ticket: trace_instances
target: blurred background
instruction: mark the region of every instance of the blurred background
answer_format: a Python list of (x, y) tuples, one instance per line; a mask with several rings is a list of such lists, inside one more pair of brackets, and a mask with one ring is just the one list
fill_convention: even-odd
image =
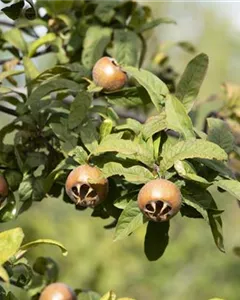
[[(215, 246), (208, 225), (202, 220), (182, 218), (180, 214), (171, 221), (170, 243), (163, 257), (156, 262), (148, 262), (143, 252), (143, 244), (145, 231), (144, 227), (127, 239), (120, 242), (113, 242), (113, 231), (102, 228), (112, 220), (102, 220), (90, 218), (90, 211), (76, 211), (74, 207), (63, 202), (61, 198), (57, 199), (46, 198), (40, 203), (35, 203), (29, 211), (19, 217), (17, 221), (1, 225), (2, 229), (22, 226), (26, 236), (25, 242), (40, 238), (56, 239), (65, 245), (69, 252), (68, 257), (63, 257), (59, 251), (49, 246), (42, 246), (30, 252), (27, 257), (33, 261), (38, 256), (50, 256), (59, 263), (60, 271), (60, 281), (64, 281), (74, 288), (82, 288), (94, 290), (101, 294), (109, 290), (113, 290), (120, 296), (127, 296), (142, 300), (205, 300), (216, 297), (222, 298), (226, 300), (239, 300), (240, 290), (240, 258), (233, 253), (233, 246), (240, 246), (240, 211), (235, 200), (224, 192), (220, 198), (216, 199), (220, 209), (224, 209), (223, 219), (226, 254), (219, 252)], [(171, 41), (189, 41), (196, 47), (197, 53), (204, 52), (210, 57), (210, 63), (208, 72), (197, 101), (204, 101), (207, 97), (220, 91), (220, 86), (225, 80), (240, 84), (240, 3), (212, 1), (198, 1), (194, 2), (172, 1), (165, 2), (157, 1), (144, 2), (151, 7), (156, 17), (171, 17), (177, 21), (177, 25), (160, 25), (152, 34), (148, 41), (148, 48), (150, 57), (152, 50), (156, 50), (162, 42)], [(185, 52), (180, 48), (174, 47), (169, 52), (171, 64), (177, 73), (181, 74), (192, 55)], [(36, 62), (41, 70), (49, 67), (53, 59), (47, 55)], [(10, 121), (7, 116), (0, 112), (0, 127)], [(17, 290), (19, 299), (28, 299), (25, 293)]]

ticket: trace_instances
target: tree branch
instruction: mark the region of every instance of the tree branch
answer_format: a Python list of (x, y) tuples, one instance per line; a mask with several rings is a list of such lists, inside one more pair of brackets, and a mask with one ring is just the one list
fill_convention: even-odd
[(18, 116), (17, 112), (13, 109), (8, 108), (4, 106), (0, 105), (0, 111), (7, 114), (14, 116)]
[[(50, 46), (45, 49), (36, 53), (36, 54), (31, 57), (33, 58), (38, 57), (38, 56), (49, 53), (51, 49), (51, 46)], [(0, 60), (0, 65), (1, 65), (9, 61), (10, 60), (12, 59), (9, 59), (11, 58), (7, 59)], [(20, 56), (19, 61), (21, 61), (23, 57), (21, 57)], [(20, 64), (20, 62), (17, 63)]]
[[(28, 30), (24, 28), (20, 28), (23, 32), (35, 38), (39, 38), (38, 34), (37, 34), (34, 30), (33, 28), (31, 33), (29, 30)], [(8, 27), (15, 27), (15, 24), (14, 23), (10, 23), (6, 21), (1, 20), (0, 22), (0, 26), (1, 25)]]
[(0, 26), (1, 25), (9, 27), (13, 27), (15, 25), (12, 23), (10, 23), (6, 21), (1, 20), (0, 22)]

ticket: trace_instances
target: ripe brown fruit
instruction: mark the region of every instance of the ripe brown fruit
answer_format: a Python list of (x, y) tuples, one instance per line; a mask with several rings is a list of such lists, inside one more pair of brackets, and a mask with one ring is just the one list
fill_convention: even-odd
[(1, 175), (0, 176), (0, 204), (8, 195), (8, 184), (5, 178)]
[(93, 81), (94, 81), (96, 85), (101, 87), (107, 91), (113, 91), (121, 89), (126, 83), (127, 81), (127, 77), (126, 73), (122, 71), (120, 67), (114, 59), (109, 57), (103, 57), (97, 61), (93, 68), (92, 73)]
[(168, 220), (178, 213), (181, 207), (181, 193), (179, 189), (175, 184), (168, 180), (164, 179), (158, 179), (150, 181), (142, 187), (138, 195), (138, 205), (140, 209), (148, 219), (158, 222), (166, 221)]
[(70, 287), (63, 283), (52, 283), (45, 288), (41, 294), (39, 300), (77, 300), (77, 297), (73, 290)]
[(65, 186), (66, 192), (73, 202), (77, 205), (84, 207), (94, 207), (104, 200), (106, 198), (108, 191), (108, 180), (104, 177), (102, 173), (97, 167), (93, 167), (88, 165), (81, 165), (71, 171), (67, 178)]

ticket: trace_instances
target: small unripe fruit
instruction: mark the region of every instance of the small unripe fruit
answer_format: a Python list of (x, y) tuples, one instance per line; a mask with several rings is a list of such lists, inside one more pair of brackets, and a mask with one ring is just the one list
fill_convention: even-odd
[(93, 68), (92, 73), (93, 80), (96, 85), (102, 87), (104, 90), (109, 91), (113, 91), (121, 89), (126, 83), (127, 81), (127, 77), (126, 73), (122, 71), (120, 67), (114, 59), (109, 57), (103, 57), (97, 61)]
[(5, 178), (1, 175), (0, 176), (0, 204), (8, 195), (8, 184)]
[(104, 177), (102, 173), (97, 167), (93, 167), (88, 165), (81, 165), (70, 172), (67, 178), (65, 186), (66, 192), (73, 202), (78, 205), (85, 207), (94, 207), (100, 203), (106, 198), (108, 191), (108, 180)]
[(157, 180), (152, 180), (143, 186), (139, 192), (137, 202), (138, 200), (138, 205), (140, 209), (147, 218), (154, 221), (159, 222), (166, 221), (168, 220), (178, 213), (181, 207), (181, 193), (179, 189), (175, 184), (168, 180), (164, 179), (155, 179)]
[(39, 300), (77, 300), (77, 297), (73, 290), (70, 287), (63, 283), (52, 283), (45, 288), (41, 294)]

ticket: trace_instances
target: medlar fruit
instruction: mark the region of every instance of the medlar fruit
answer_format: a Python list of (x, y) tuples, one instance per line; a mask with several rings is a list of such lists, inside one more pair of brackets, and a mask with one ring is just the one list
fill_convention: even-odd
[(8, 184), (6, 180), (3, 176), (4, 175), (0, 175), (0, 204), (8, 195)]
[(168, 180), (164, 179), (155, 179), (157, 180), (152, 180), (143, 186), (139, 192), (137, 202), (138, 200), (138, 205), (140, 209), (147, 218), (154, 221), (159, 222), (166, 221), (168, 220), (178, 213), (181, 207), (181, 193), (179, 189), (175, 184)]
[(81, 165), (71, 171), (67, 178), (65, 186), (66, 188), (66, 192), (73, 202), (77, 205), (84, 207), (89, 207), (93, 208), (105, 199), (107, 195), (108, 191), (108, 180), (104, 177), (102, 173), (97, 167), (93, 167), (88, 165)]
[(52, 283), (45, 288), (41, 294), (39, 300), (77, 300), (77, 297), (73, 290), (67, 285), (63, 283)]
[(97, 61), (93, 68), (92, 73), (93, 80), (96, 85), (101, 87), (107, 91), (114, 91), (120, 89), (125, 85), (127, 81), (127, 77), (126, 73), (122, 71), (120, 67), (114, 59), (109, 57), (103, 57)]

